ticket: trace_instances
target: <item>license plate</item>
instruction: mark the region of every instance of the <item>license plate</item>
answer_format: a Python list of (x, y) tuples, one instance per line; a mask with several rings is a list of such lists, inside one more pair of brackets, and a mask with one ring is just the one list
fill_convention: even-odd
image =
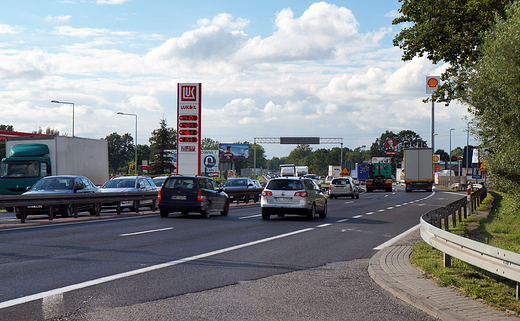
[(172, 200), (185, 200), (188, 198), (185, 196), (172, 196)]
[(276, 199), (276, 201), (281, 202), (289, 202), (293, 199), (289, 197), (280, 197)]
[(27, 206), (27, 208), (38, 209), (42, 208), (42, 205), (34, 205), (30, 206)]

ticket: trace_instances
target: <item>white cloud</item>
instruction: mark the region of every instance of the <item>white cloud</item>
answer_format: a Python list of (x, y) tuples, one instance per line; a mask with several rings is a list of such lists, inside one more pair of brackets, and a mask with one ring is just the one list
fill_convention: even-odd
[(23, 30), (23, 28), (18, 26), (13, 26), (4, 24), (0, 24), (0, 34), (18, 34), (22, 32)]
[(48, 15), (45, 19), (45, 21), (49, 22), (58, 23), (69, 22), (71, 17), (71, 15), (58, 16), (54, 16)]

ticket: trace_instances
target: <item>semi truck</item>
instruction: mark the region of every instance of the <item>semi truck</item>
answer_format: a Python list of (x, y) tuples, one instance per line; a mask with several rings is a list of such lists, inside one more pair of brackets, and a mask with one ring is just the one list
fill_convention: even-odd
[(52, 175), (82, 175), (88, 178), (96, 185), (101, 185), (108, 180), (108, 145), (107, 140), (48, 135), (44, 136), (6, 137), (6, 158), (1, 159), (0, 170), (0, 195), (15, 195), (23, 193), (42, 177)]
[(388, 192), (392, 192), (392, 187), (391, 164), (389, 163), (373, 163), (369, 165), (368, 176), (370, 176), (366, 180), (366, 192), (372, 192), (375, 190), (382, 189)]
[(406, 192), (410, 192), (416, 190), (432, 191), (433, 185), (433, 150), (430, 148), (412, 148), (404, 150), (404, 165), (405, 187)]

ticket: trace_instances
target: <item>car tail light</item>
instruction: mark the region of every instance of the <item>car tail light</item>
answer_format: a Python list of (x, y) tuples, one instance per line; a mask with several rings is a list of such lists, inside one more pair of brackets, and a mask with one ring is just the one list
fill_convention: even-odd
[(161, 201), (161, 189), (159, 189), (158, 192), (158, 201)]
[(349, 184), (350, 191), (352, 191), (352, 185)]
[(267, 191), (265, 190), (263, 191), (262, 191), (261, 195), (264, 197), (268, 196), (272, 196), (273, 195), (271, 191)]
[(308, 195), (309, 194), (305, 191), (301, 191), (299, 192), (295, 192), (294, 196), (299, 197), (307, 197)]
[(198, 192), (197, 198), (197, 202), (202, 202), (203, 200), (202, 190), (199, 189)]
[(332, 184), (330, 184), (329, 187), (329, 192), (330, 192), (332, 188)]

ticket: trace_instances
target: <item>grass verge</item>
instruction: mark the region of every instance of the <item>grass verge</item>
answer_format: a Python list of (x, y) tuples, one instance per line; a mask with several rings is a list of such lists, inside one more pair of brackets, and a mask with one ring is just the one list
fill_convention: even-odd
[[(473, 266), (457, 259), (452, 257), (452, 266), (448, 268), (443, 267), (443, 254), (424, 242), (414, 244), (412, 250), (411, 263), (422, 268), (427, 277), (435, 279), (439, 286), (450, 287), (501, 310), (520, 314), (520, 300), (515, 299), (516, 282), (506, 279)], [(458, 223), (456, 228), (450, 227), (451, 231), (459, 235), (476, 239), (490, 245), (518, 253), (520, 248), (520, 213), (517, 209), (518, 204), (516, 199), (510, 195), (492, 192), (477, 210), (476, 214)], [(492, 211), (493, 207), (497, 210)]]

